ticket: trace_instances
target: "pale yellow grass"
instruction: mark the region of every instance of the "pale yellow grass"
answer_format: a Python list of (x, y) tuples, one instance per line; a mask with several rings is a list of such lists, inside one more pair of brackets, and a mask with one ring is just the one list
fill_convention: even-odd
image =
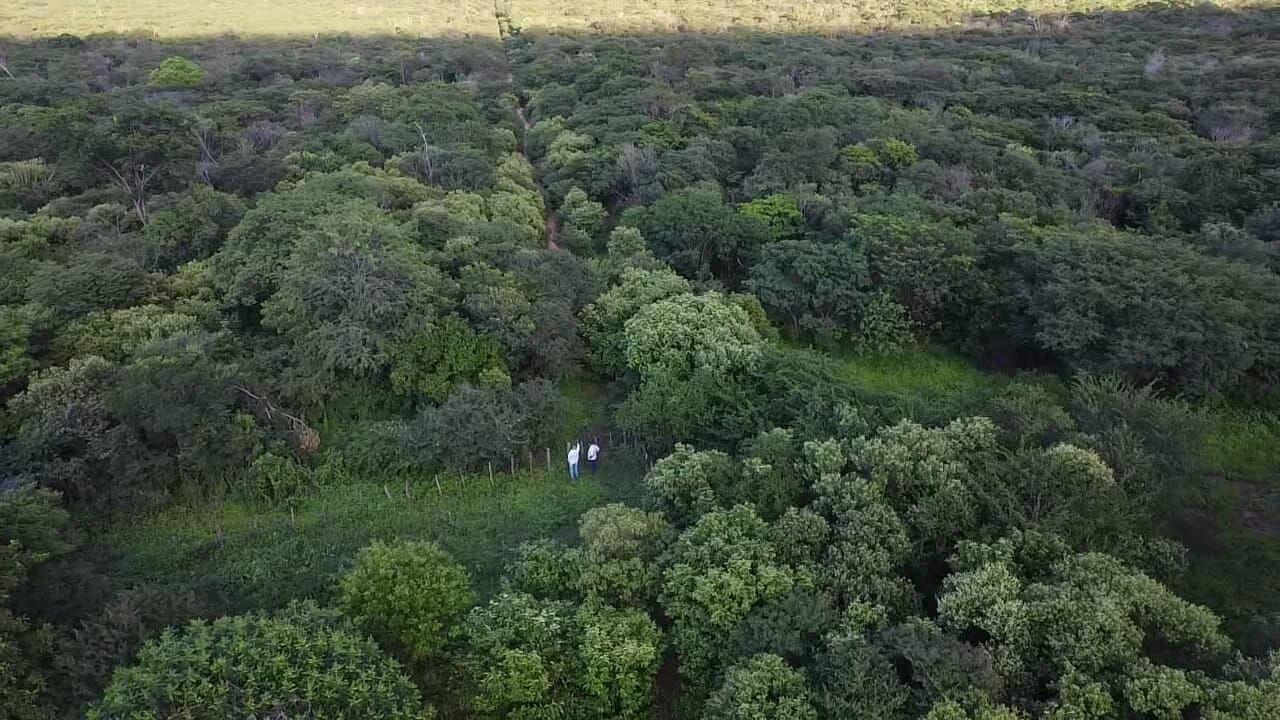
[(496, 37), (497, 31), (492, 0), (309, 0), (0, 0), (0, 36), (38, 37), (62, 34), (138, 33), (171, 38), (235, 34), (245, 36), (300, 36), (346, 33), (354, 35), (475, 36)]

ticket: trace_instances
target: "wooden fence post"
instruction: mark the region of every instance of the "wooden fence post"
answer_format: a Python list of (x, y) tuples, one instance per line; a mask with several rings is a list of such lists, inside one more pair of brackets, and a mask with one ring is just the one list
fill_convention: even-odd
[(494, 488), (494, 481), (493, 472), (492, 461), (488, 461), (488, 473), (489, 481), (491, 488)]
[(510, 471), (512, 476), (514, 477), (516, 473), (516, 469), (515, 464), (514, 455), (509, 455), (510, 467)]
[(528, 452), (528, 459), (530, 471), (532, 473), (534, 469), (534, 462), (533, 453), (530, 447), (527, 452)]
[(548, 473), (550, 473), (551, 463), (551, 456), (549, 447), (544, 448), (546, 459), (546, 466)]
[(434, 481), (438, 491), (438, 494), (442, 496), (443, 494), (441, 485), (439, 480), (439, 476), (437, 473), (434, 477)]

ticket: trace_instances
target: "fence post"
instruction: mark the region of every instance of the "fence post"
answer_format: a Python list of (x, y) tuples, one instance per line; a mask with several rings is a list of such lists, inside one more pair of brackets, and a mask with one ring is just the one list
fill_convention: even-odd
[(438, 494), (442, 496), (443, 494), (441, 485), (439, 480), (439, 476), (437, 473), (434, 477), (434, 481), (438, 491)]
[(544, 448), (546, 459), (546, 466), (548, 474), (550, 473), (551, 463), (551, 456), (549, 447)]
[(489, 481), (491, 488), (494, 488), (494, 482), (492, 461), (488, 461), (488, 473)]
[(413, 498), (410, 482), (407, 475), (404, 480), (404, 492), (406, 499), (412, 500)]
[(514, 477), (516, 473), (515, 463), (513, 455), (509, 455), (510, 467), (511, 475)]
[(390, 502), (392, 498), (387, 485), (384, 481), (383, 486), (384, 494)]
[(530, 471), (532, 473), (534, 469), (534, 462), (532, 450), (530, 447), (527, 451), (528, 453), (528, 459)]

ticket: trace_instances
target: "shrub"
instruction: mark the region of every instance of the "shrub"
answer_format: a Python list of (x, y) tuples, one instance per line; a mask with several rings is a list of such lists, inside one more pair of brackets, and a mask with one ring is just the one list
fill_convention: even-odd
[(184, 57), (178, 56), (172, 56), (162, 61), (160, 65), (151, 72), (148, 78), (148, 85), (154, 87), (191, 87), (199, 85), (204, 79), (204, 71), (197, 63)]
[(252, 464), (251, 470), (254, 481), (254, 496), (269, 501), (287, 498), (302, 493), (311, 483), (311, 477), (308, 470), (292, 460), (268, 452), (255, 459)]
[(411, 542), (389, 545), (378, 542), (360, 551), (353, 567), (339, 582), (339, 601), (346, 612), (361, 621), (380, 641), (404, 648), (415, 658), (424, 658), (436, 654), (444, 646), (449, 629), (474, 602), (468, 574), (451, 556), (432, 543)]

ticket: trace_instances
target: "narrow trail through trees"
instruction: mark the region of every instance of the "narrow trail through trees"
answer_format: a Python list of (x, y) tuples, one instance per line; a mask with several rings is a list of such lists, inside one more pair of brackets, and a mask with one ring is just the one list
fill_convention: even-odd
[[(527, 117), (525, 110), (526, 99), (516, 88), (514, 76), (510, 71), (507, 77), (512, 89), (512, 94), (515, 99), (514, 111), (521, 134), (519, 140), (518, 147), (519, 151), (532, 166), (534, 161), (528, 156), (526, 145), (526, 138), (532, 126)], [(545, 236), (547, 248), (551, 250), (556, 250), (560, 248), (558, 243), (559, 227), (557, 216), (546, 203), (548, 197), (545, 189), (539, 181), (539, 190), (544, 200), (545, 228)], [(495, 12), (499, 22), (499, 31), (503, 31), (503, 15), (499, 12)], [(510, 67), (511, 58), (508, 52), (507, 62)], [(535, 182), (537, 182), (537, 177), (535, 172)]]

